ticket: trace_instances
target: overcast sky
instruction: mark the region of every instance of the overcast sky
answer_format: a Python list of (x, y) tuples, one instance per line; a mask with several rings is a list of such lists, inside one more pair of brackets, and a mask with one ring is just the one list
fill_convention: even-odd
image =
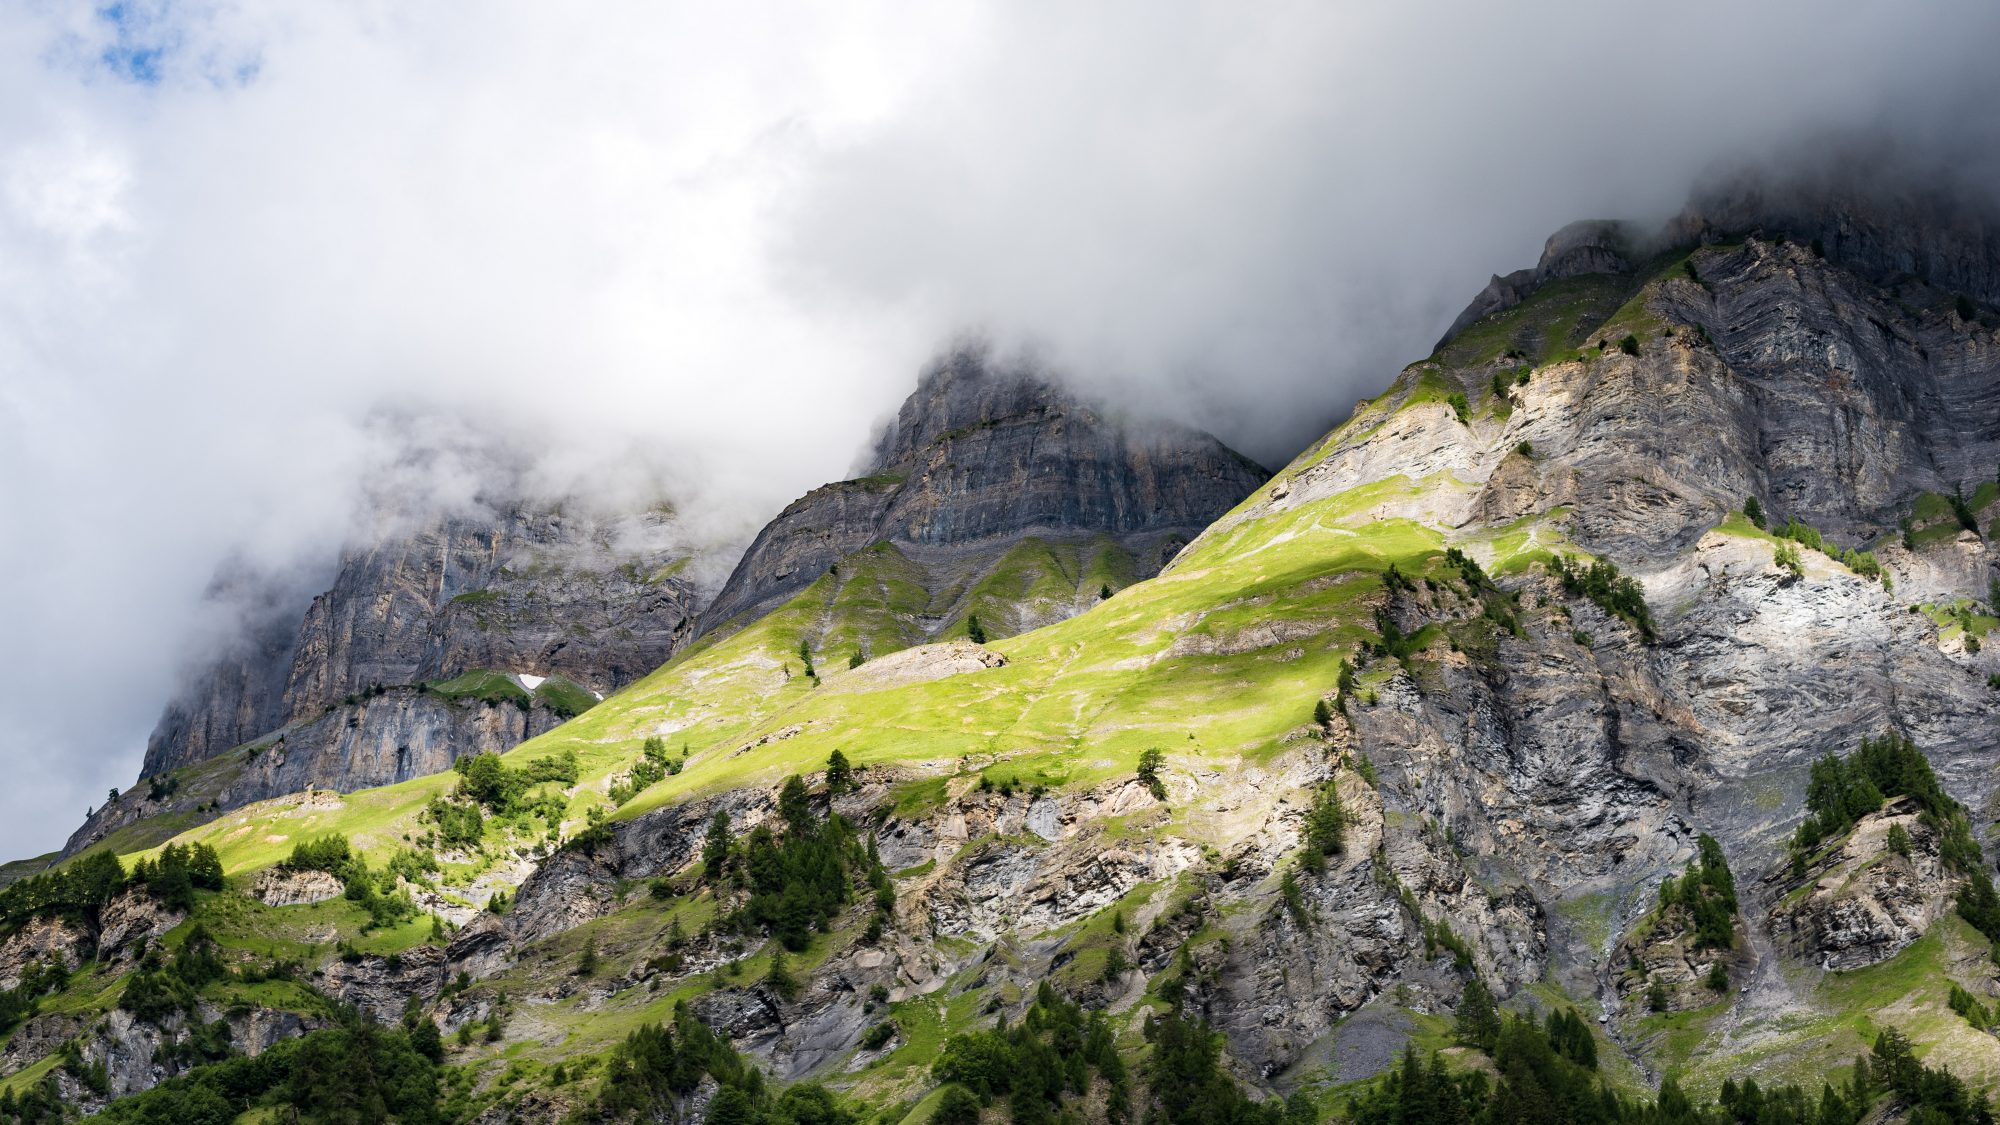
[(1529, 264), (1552, 229), (1583, 216), (1665, 217), (1703, 170), (1832, 129), (1866, 126), (1950, 137), (1958, 121), (1992, 119), (2000, 8), (1986, 0), (1926, 3), (1430, 4), (1230, 3), (631, 4), (131, 1), (112, 6), (20, 0), (0, 6), (0, 709), (0, 855), (53, 848), (109, 786), (132, 782), (147, 731), (205, 628), (199, 595), (225, 556), (272, 568), (324, 568), (352, 522), (357, 486), (411, 430), (378, 424), (385, 413), (443, 415), (526, 442), (552, 479), (611, 489), (640, 478), (666, 482), (705, 541), (742, 536), (807, 487), (838, 476), (942, 340), (968, 329), (1036, 352), (1123, 400), (1194, 420), (1275, 465), (1428, 346), (1490, 274)]

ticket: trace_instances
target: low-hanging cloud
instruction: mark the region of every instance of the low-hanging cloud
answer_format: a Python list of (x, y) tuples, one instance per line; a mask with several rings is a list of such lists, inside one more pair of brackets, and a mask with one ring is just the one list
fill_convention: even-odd
[[(858, 4), (824, 8), (685, 4), (240, 4), (209, 0), (131, 0), (106, 10), (35, 2), (0, 9), (0, 562), (10, 597), (0, 616), (0, 853), (52, 847), (107, 786), (131, 780), (150, 724), (207, 624), (202, 595), (221, 563), (309, 575), (349, 536), (364, 487), (407, 453), (411, 429), (382, 418), (448, 418), (527, 448), (550, 489), (656, 487), (671, 493), (708, 544), (741, 537), (797, 492), (840, 474), (937, 344), (968, 328), (1023, 347), (1124, 402), (1202, 423), (1264, 461), (1278, 463), (1429, 343), (1489, 274), (1529, 263), (1547, 232), (1579, 216), (1665, 217), (1704, 171), (1844, 129), (1890, 129), (1945, 154), (1999, 103), (1989, 58), (2000, 8), (1968, 2), (1625, 5)], [(429, 478), (409, 488), (459, 496), (464, 483)]]

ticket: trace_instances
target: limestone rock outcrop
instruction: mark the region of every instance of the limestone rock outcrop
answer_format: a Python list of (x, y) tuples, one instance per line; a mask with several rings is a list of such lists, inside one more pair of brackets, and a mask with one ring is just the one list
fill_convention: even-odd
[[(1772, 936), (1789, 954), (1825, 969), (1848, 970), (1885, 961), (1923, 936), (1937, 919), (1950, 910), (1963, 877), (1947, 868), (1940, 855), (1937, 830), (1924, 824), (1914, 801), (1903, 797), (1859, 822), (1836, 847), (1830, 847), (1800, 876), (1784, 870), (1770, 879), (1776, 903), (1768, 916)], [(1891, 849), (1887, 840), (1892, 827), (1901, 827), (1911, 844), (1906, 855)]]

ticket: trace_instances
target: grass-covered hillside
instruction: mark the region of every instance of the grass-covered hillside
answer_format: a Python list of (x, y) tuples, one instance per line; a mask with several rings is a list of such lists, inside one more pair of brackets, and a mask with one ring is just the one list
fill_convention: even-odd
[[(1800, 484), (1779, 432), (1810, 412), (1787, 368), (1739, 360), (1773, 285), (1857, 286), (1805, 250), (1751, 240), (1661, 256), (1629, 274), (1564, 280), (1466, 329), (1214, 524), (1153, 579), (1113, 542), (1028, 539), (957, 574), (883, 544), (852, 553), (767, 615), (706, 637), (602, 703), (476, 671), (425, 690), (483, 706), (563, 705), (574, 717), (506, 754), (388, 787), (259, 801), (200, 825), (137, 826), (13, 898), (1, 971), (16, 1018), (0, 1069), (0, 1119), (57, 1088), (91, 1105), (163, 1082), (112, 1119), (170, 1119), (213, 1093), (217, 1120), (314, 1119), (316, 1087), (242, 1060), (253, 1043), (298, 1072), (394, 1074), (375, 1102), (400, 1120), (668, 1120), (909, 1122), (1702, 1121), (1851, 1125), (1898, 1116), (1983, 1122), (1973, 1090), (2000, 1079), (1992, 891), (1976, 827), (1990, 821), (1992, 594), (1968, 583), (1984, 559), (1991, 488), (1876, 490)], [(1902, 762), (1830, 795), (1819, 760), (1885, 730)]]

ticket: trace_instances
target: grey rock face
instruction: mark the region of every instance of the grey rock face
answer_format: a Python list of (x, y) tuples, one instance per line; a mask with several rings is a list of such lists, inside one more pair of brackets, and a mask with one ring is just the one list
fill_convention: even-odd
[(1493, 276), (1487, 286), (1460, 312), (1437, 345), (1440, 350), (1458, 336), (1463, 330), (1483, 317), (1510, 309), (1549, 282), (1593, 273), (1624, 274), (1633, 269), (1633, 246), (1638, 237), (1625, 224), (1601, 220), (1588, 220), (1569, 224), (1548, 239), (1536, 267)]
[(1732, 958), (1731, 950), (1700, 946), (1694, 937), (1692, 920), (1685, 907), (1677, 906), (1660, 913), (1625, 936), (1615, 951), (1610, 968), (1614, 988), (1630, 1011), (1650, 1010), (1654, 999), (1650, 994), (1655, 985), (1664, 1001), (1659, 1011), (1687, 1011), (1714, 1003), (1719, 995), (1708, 984), (1709, 975), (1718, 962), (1727, 971)]
[(1984, 201), (1983, 189), (1965, 190), (1960, 170), (1943, 166), (1913, 175), (1890, 153), (1857, 146), (1829, 151), (1826, 168), (1775, 175), (1768, 172), (1742, 172), (1706, 186), (1662, 235), (1666, 242), (1725, 241), (1749, 231), (1783, 236), (1886, 288), (1915, 279), (1989, 304), (2000, 303), (2000, 217)]
[(689, 636), (702, 595), (673, 571), (679, 561), (662, 536), (670, 516), (659, 511), (619, 517), (518, 505), (494, 511), (441, 517), (345, 553), (332, 586), (301, 611), (247, 577), (219, 586), (218, 599), (254, 603), (257, 625), (235, 649), (199, 672), (166, 711), (149, 744), (143, 768), (147, 778), (198, 766), (184, 789), (154, 797), (150, 786), (136, 787), (92, 814), (65, 846), (68, 855), (137, 820), (172, 812), (203, 817), (259, 799), (314, 788), (354, 791), (443, 770), (461, 755), (504, 751), (559, 724), (564, 717), (537, 698), (529, 707), (444, 699), (420, 688), (473, 669), (561, 677), (604, 695), (663, 664)]
[(573, 512), (514, 508), (490, 518), (448, 517), (409, 536), (349, 551), (332, 589), (316, 598), (306, 614), (285, 691), (286, 710), (293, 718), (319, 713), (374, 685), (393, 686), (445, 678), (471, 667), (566, 676), (587, 688), (606, 693), (662, 664), (684, 638), (696, 595), (685, 582), (659, 572), (677, 560), (663, 549), (644, 547), (644, 533), (658, 530), (666, 518), (656, 513), (611, 521)]
[(618, 905), (617, 883), (677, 872), (698, 859), (710, 818), (718, 811), (729, 813), (734, 831), (744, 833), (767, 820), (775, 806), (775, 795), (757, 790), (738, 790), (716, 798), (666, 807), (614, 825), (612, 842), (592, 852), (565, 847), (539, 864), (521, 885), (511, 907), (505, 915), (483, 913), (459, 930), (445, 952), (449, 972), (466, 971), (480, 977), (498, 970), (518, 947), (568, 930), (610, 912)]
[(391, 956), (364, 956), (354, 961), (334, 960), (323, 971), (322, 988), (341, 1001), (371, 1013), (380, 1021), (390, 1023), (400, 1017), (410, 996), (426, 1002), (437, 996), (446, 982), (444, 951), (429, 945), (418, 945)]
[[(1925, 854), (1878, 863), (1840, 894), (1743, 877), (1781, 864), (1811, 759), (1894, 728), (1921, 744), (1953, 794), (1990, 817), (2000, 726), (1997, 655), (1950, 638), (1910, 604), (1988, 599), (2000, 562), (1990, 528), (2000, 504), (1973, 513), (1979, 529), (1904, 547), (1898, 526), (1924, 493), (1972, 492), (2000, 463), (2000, 352), (1992, 326), (1960, 315), (1952, 295), (1904, 277), (1900, 294), (1808, 244), (1753, 239), (1696, 250), (1690, 276), (1672, 259), (1626, 280), (1638, 318), (1600, 329), (1589, 322), (1523, 385), (1519, 357), (1452, 350), (1407, 372), (1468, 396), (1464, 422), (1445, 402), (1389, 396), (1312, 450), (1246, 507), (1246, 519), (1398, 476), (1428, 483), (1370, 504), (1376, 519), (1411, 518), (1462, 536), (1476, 555), (1479, 533), (1528, 517), (1546, 520), (1549, 547), (1604, 553), (1640, 579), (1660, 634), (1657, 644), (1533, 572), (1503, 582), (1518, 594), (1523, 633), (1430, 655), (1417, 675), (1398, 674), (1348, 716), (1355, 748), (1375, 762), (1390, 811), (1440, 826), (1483, 887), (1524, 900), (1521, 953), (1494, 966), (1504, 982), (1537, 963), (1536, 923), (1546, 928), (1545, 964), (1574, 996), (1597, 994), (1614, 1017), (1644, 1005), (1631, 955), (1666, 982), (1673, 1007), (1714, 1003), (1698, 980), (1720, 953), (1634, 938), (1660, 878), (1686, 862), (1698, 831), (1717, 836), (1739, 874), (1747, 937), (1728, 957), (1733, 984), (1752, 971), (1756, 986), (1728, 998), (1754, 1015), (1775, 1015), (1808, 1003), (1802, 984), (1759, 967), (1770, 951), (1835, 970), (1873, 963), (1905, 947), (1951, 906), (1952, 884)], [(1793, 516), (1824, 531), (1837, 547), (1869, 547), (1891, 577), (1893, 590), (1807, 547), (1797, 576), (1776, 565), (1770, 541), (1714, 529), (1754, 494), (1778, 523)], [(1287, 1003), (1255, 1005), (1255, 989), (1230, 995), (1254, 1010), (1228, 1027), (1237, 1058), (1281, 1062), (1307, 1028), (1280, 1038)], [(1405, 629), (1468, 611), (1450, 590), (1414, 590), (1382, 604)], [(1634, 356), (1617, 346), (1628, 326), (1646, 326)], [(1347, 925), (1379, 933), (1388, 916), (1354, 916)], [(1332, 976), (1312, 990), (1359, 994)], [(1509, 302), (1536, 296), (1532, 274)], [(1243, 636), (1243, 652), (1274, 639)]]
[[(103, 1063), (109, 1080), (108, 1097), (93, 1093), (65, 1071), (56, 1072), (64, 1100), (90, 1113), (100, 1109), (107, 1101), (147, 1090), (190, 1069), (193, 1064), (177, 1061), (168, 1049), (188, 1036), (192, 1029), (189, 1017), (177, 1011), (158, 1023), (142, 1021), (122, 1009), (113, 1009), (88, 1029), (80, 1050), (85, 1065)], [(208, 1024), (220, 1020), (227, 1025), (231, 1050), (253, 1057), (280, 1041), (301, 1035), (321, 1024), (290, 1012), (259, 1008), (223, 1009), (203, 1001), (193, 1014), (193, 1022)]]
[(1157, 571), (1173, 549), (1243, 497), (1269, 474), (1209, 436), (1185, 428), (1124, 422), (1087, 405), (1035, 373), (994, 368), (981, 353), (961, 350), (929, 369), (877, 444), (873, 465), (863, 478), (823, 486), (793, 503), (760, 533), (702, 619), (704, 631), (776, 604), (806, 586), (843, 558), (874, 543), (894, 543), (922, 561), (950, 562), (971, 554), (996, 555), (1021, 538), (1108, 535), (1138, 553), (1142, 577)]
[(115, 969), (131, 963), (140, 944), (165, 933), (186, 918), (182, 912), (165, 908), (143, 888), (131, 888), (116, 895), (99, 910), (76, 917), (37, 917), (29, 920), (0, 943), (0, 991), (17, 987), (25, 970), (34, 963), (54, 962), (69, 971), (94, 958)]
[(30, 920), (0, 944), (0, 991), (18, 987), (24, 973), (33, 965), (52, 961), (58, 963), (66, 970), (73, 970), (94, 952), (94, 935), (86, 928), (62, 918), (38, 918)]
[(340, 878), (328, 872), (312, 870), (302, 871), (288, 871), (273, 867), (260, 874), (250, 893), (267, 906), (305, 905), (339, 898), (344, 892), (344, 885)]
[(167, 933), (185, 919), (185, 913), (166, 907), (142, 888), (134, 888), (119, 894), (106, 904), (99, 913), (96, 943), (98, 959), (109, 967), (118, 968), (135, 963), (141, 949), (146, 943)]
[[(514, 507), (494, 513), (442, 517), (411, 532), (347, 551), (331, 588), (313, 599), (288, 646), (271, 641), (209, 672), (191, 697), (176, 702), (149, 745), (143, 773), (154, 777), (292, 723), (314, 721), (372, 688), (413, 685), (479, 668), (565, 676), (594, 691), (609, 692), (661, 664), (685, 638), (698, 596), (686, 582), (661, 572), (677, 560), (663, 548), (645, 545), (668, 517), (654, 513), (617, 520), (567, 512)], [(279, 699), (271, 699), (271, 664), (284, 662)]]
[(244, 632), (229, 648), (193, 674), (176, 698), (169, 702), (150, 737), (142, 776), (151, 776), (183, 764), (213, 757), (284, 724), (289, 716), (284, 704), (284, 688), (298, 636), (300, 601), (263, 577), (229, 568), (209, 590), (209, 601), (228, 606), (244, 623)]

